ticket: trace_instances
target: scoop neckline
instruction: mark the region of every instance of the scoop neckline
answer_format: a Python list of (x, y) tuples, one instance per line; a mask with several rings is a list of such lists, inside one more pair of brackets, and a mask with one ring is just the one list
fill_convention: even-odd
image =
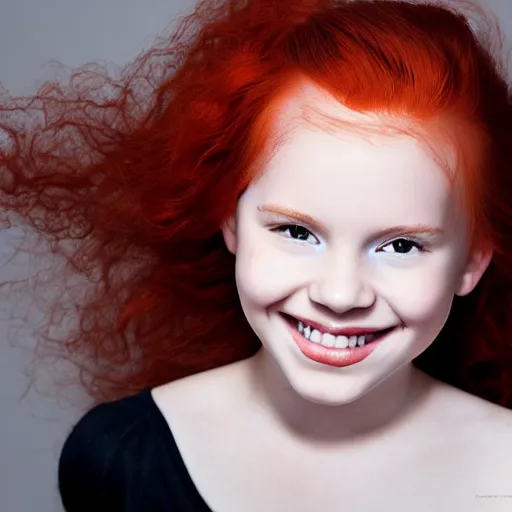
[(148, 401), (153, 412), (153, 416), (159, 429), (166, 433), (162, 436), (164, 442), (170, 451), (175, 465), (177, 465), (180, 481), (186, 494), (194, 507), (198, 507), (196, 512), (213, 512), (204, 499), (197, 488), (191, 476), (180, 452), (171, 428), (153, 397), (150, 388), (147, 388), (140, 395)]

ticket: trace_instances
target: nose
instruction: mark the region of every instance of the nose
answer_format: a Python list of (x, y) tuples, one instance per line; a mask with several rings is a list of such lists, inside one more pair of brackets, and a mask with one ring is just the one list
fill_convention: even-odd
[(337, 255), (331, 255), (319, 264), (319, 268), (315, 277), (311, 282), (309, 288), (309, 298), (316, 303), (322, 305), (339, 314), (355, 308), (367, 308), (373, 305), (376, 299), (375, 292), (370, 283), (367, 274), (355, 257), (341, 257)]

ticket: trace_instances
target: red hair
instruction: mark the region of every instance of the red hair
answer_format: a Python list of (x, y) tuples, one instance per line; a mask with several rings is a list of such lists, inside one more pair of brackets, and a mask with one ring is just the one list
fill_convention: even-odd
[[(463, 178), (464, 198), (474, 242), (489, 244), (495, 252), (492, 263), (475, 291), (467, 297), (456, 297), (446, 326), (430, 348), (413, 362), (423, 371), (481, 397), (506, 406), (512, 406), (512, 286), (512, 115), (505, 69), (493, 44), (503, 39), (496, 21), (482, 14), (481, 34), (475, 33), (460, 1), (456, 5), (399, 1), (283, 0), (203, 0), (169, 37), (161, 37), (116, 78), (99, 68), (84, 66), (73, 71), (67, 84), (47, 83), (31, 98), (6, 95), (0, 103), (0, 127), (4, 138), (0, 152), (0, 204), (10, 224), (28, 225), (45, 241), (62, 268), (45, 274), (59, 297), (42, 299), (39, 305), (48, 307), (43, 327), (37, 334), (36, 364), (52, 356), (69, 361), (78, 368), (80, 383), (95, 402), (116, 399), (169, 381), (251, 356), (261, 346), (240, 309), (234, 275), (234, 258), (225, 247), (220, 228), (236, 208), (237, 200), (282, 141), (273, 141), (278, 106), (305, 79), (317, 84), (351, 109), (392, 121), (392, 131), (418, 135), (435, 144), (451, 142)], [(69, 317), (69, 331), (59, 337), (49, 335)], [(483, 13), (475, 5), (469, 12)]]

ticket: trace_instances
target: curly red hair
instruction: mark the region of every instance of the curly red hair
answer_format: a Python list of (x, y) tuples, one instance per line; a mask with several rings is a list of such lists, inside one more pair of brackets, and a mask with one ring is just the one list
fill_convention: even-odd
[[(456, 297), (446, 326), (430, 348), (413, 362), (427, 373), (491, 401), (511, 407), (512, 373), (512, 198), (512, 114), (505, 68), (499, 59), (502, 37), (497, 22), (474, 5), (469, 11), (482, 15), (479, 35), (459, 2), (455, 5), (401, 1), (293, 0), (203, 0), (169, 37), (161, 37), (115, 79), (105, 69), (89, 65), (74, 70), (66, 84), (46, 83), (31, 97), (14, 97), (5, 93), (0, 103), (0, 127), (3, 141), (0, 152), (0, 204), (10, 225), (25, 225), (47, 242), (62, 270), (44, 273), (57, 298), (42, 297), (40, 303), (48, 308), (43, 327), (39, 331), (33, 364), (53, 356), (71, 362), (80, 372), (59, 385), (77, 378), (94, 402), (116, 399), (172, 380), (249, 357), (261, 346), (245, 318), (237, 296), (233, 257), (226, 249), (219, 229), (236, 208), (238, 197), (263, 167), (279, 101), (289, 95), (302, 78), (316, 83), (353, 110), (413, 121), (440, 143), (448, 137), (457, 149), (473, 239), (492, 245), (494, 259), (476, 290), (466, 298)], [(71, 328), (59, 338), (49, 335), (69, 318)]]

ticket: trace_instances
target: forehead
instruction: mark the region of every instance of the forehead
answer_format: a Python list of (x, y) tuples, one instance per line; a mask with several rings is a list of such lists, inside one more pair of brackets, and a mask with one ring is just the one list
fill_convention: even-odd
[[(420, 165), (425, 169), (444, 172), (420, 139), (399, 132), (400, 128), (414, 129), (410, 121), (372, 113), (362, 113), (351, 110), (324, 90), (305, 80), (298, 83), (287, 97), (280, 99), (275, 115), (273, 136), (270, 145), (274, 151), (266, 169), (268, 171), (290, 161), (302, 161), (310, 167), (311, 160), (319, 163), (312, 167), (317, 170), (321, 163), (340, 169), (361, 168), (371, 170), (375, 162), (380, 160), (379, 169), (385, 168), (389, 159), (394, 160), (393, 168), (402, 166), (416, 168)], [(446, 158), (448, 152), (437, 152), (436, 156)]]
[(294, 130), (293, 136), (277, 151), (266, 167), (263, 181), (282, 182), (294, 178), (300, 178), (297, 184), (304, 183), (320, 185), (334, 182), (348, 186), (353, 190), (360, 184), (369, 190), (391, 183), (410, 190), (427, 185), (445, 191), (450, 183), (444, 172), (432, 157), (425, 151), (416, 139), (404, 136), (391, 138), (387, 137), (374, 137), (370, 140), (366, 137), (356, 134), (342, 133), (326, 133), (321, 130), (304, 126)]
[[(410, 136), (371, 133), (338, 128), (323, 121), (329, 118), (348, 122), (378, 123), (375, 116), (359, 114), (351, 111), (320, 90), (309, 87), (283, 102), (278, 112), (275, 135), (280, 144), (265, 167), (262, 176), (253, 184), (251, 196), (260, 201), (266, 201), (300, 209), (310, 214), (341, 219), (352, 212), (364, 209), (366, 217), (377, 219), (387, 216), (396, 218), (388, 221), (405, 221), (404, 217), (410, 217), (409, 221), (441, 221), (453, 208), (453, 199), (448, 178), (439, 164), (418, 139)], [(322, 113), (319, 117), (315, 115), (304, 120), (303, 112)]]

